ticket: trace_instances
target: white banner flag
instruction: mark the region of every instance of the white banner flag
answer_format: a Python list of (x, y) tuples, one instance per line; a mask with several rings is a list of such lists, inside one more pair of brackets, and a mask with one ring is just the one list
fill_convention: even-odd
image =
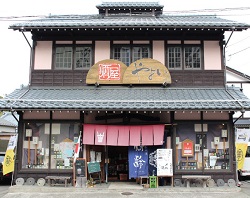
[(236, 142), (239, 143), (246, 143), (246, 145), (249, 141), (250, 135), (250, 129), (237, 129), (236, 134)]

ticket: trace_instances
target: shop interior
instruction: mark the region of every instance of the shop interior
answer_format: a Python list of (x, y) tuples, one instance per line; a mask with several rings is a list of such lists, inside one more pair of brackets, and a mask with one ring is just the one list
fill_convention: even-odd
[(109, 161), (108, 168), (108, 181), (128, 181), (128, 147), (126, 146), (109, 146), (108, 149), (108, 157)]

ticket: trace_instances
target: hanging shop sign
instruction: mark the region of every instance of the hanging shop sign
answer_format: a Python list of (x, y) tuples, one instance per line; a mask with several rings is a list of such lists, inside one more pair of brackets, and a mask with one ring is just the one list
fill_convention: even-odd
[(100, 61), (91, 67), (87, 75), (86, 84), (171, 84), (171, 77), (167, 67), (160, 62), (154, 59), (147, 58), (143, 59), (140, 59), (132, 63), (127, 67), (125, 64), (118, 60), (108, 59)]
[(188, 139), (187, 139), (183, 141), (182, 144), (182, 157), (193, 157), (194, 153), (194, 145), (192, 140)]
[(141, 176), (148, 176), (148, 151), (146, 147), (141, 147), (136, 149), (135, 147), (129, 147), (128, 151), (129, 161), (129, 178), (137, 178)]

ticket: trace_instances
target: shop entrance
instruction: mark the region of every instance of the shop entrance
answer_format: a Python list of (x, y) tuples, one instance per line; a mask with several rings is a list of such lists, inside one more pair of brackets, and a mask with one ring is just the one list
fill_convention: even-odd
[(128, 158), (128, 147), (124, 146), (108, 146), (108, 157), (109, 161), (108, 168), (108, 181), (128, 181)]

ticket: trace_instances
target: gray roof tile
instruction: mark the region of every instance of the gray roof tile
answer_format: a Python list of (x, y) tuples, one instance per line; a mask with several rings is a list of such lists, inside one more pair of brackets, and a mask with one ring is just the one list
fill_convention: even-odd
[(54, 87), (42, 88), (25, 88), (16, 90), (5, 98), (0, 100), (0, 109), (4, 110), (9, 109), (21, 110), (28, 109), (50, 109), (97, 110), (242, 110), (240, 109), (250, 110), (250, 100), (237, 88), (233, 88), (231, 87), (227, 89), (223, 88), (155, 88), (145, 87), (141, 88), (137, 87), (130, 88), (126, 87), (112, 87), (106, 86), (95, 88), (97, 87), (89, 87), (73, 88), (58, 88)]
[(157, 2), (102, 2), (102, 4), (95, 6), (100, 9), (105, 8), (161, 8), (165, 7), (163, 5), (159, 5), (159, 3)]
[(11, 29), (28, 29), (47, 28), (51, 29), (64, 28), (124, 28), (138, 27), (143, 28), (153, 27), (166, 28), (230, 28), (234, 27), (240, 29), (246, 29), (250, 27), (250, 25), (225, 19), (219, 18), (215, 16), (207, 15), (178, 16), (162, 15), (158, 17), (148, 16), (122, 16), (116, 17), (114, 16), (102, 17), (99, 15), (56, 15), (38, 19), (32, 20), (14, 24), (9, 27)]

